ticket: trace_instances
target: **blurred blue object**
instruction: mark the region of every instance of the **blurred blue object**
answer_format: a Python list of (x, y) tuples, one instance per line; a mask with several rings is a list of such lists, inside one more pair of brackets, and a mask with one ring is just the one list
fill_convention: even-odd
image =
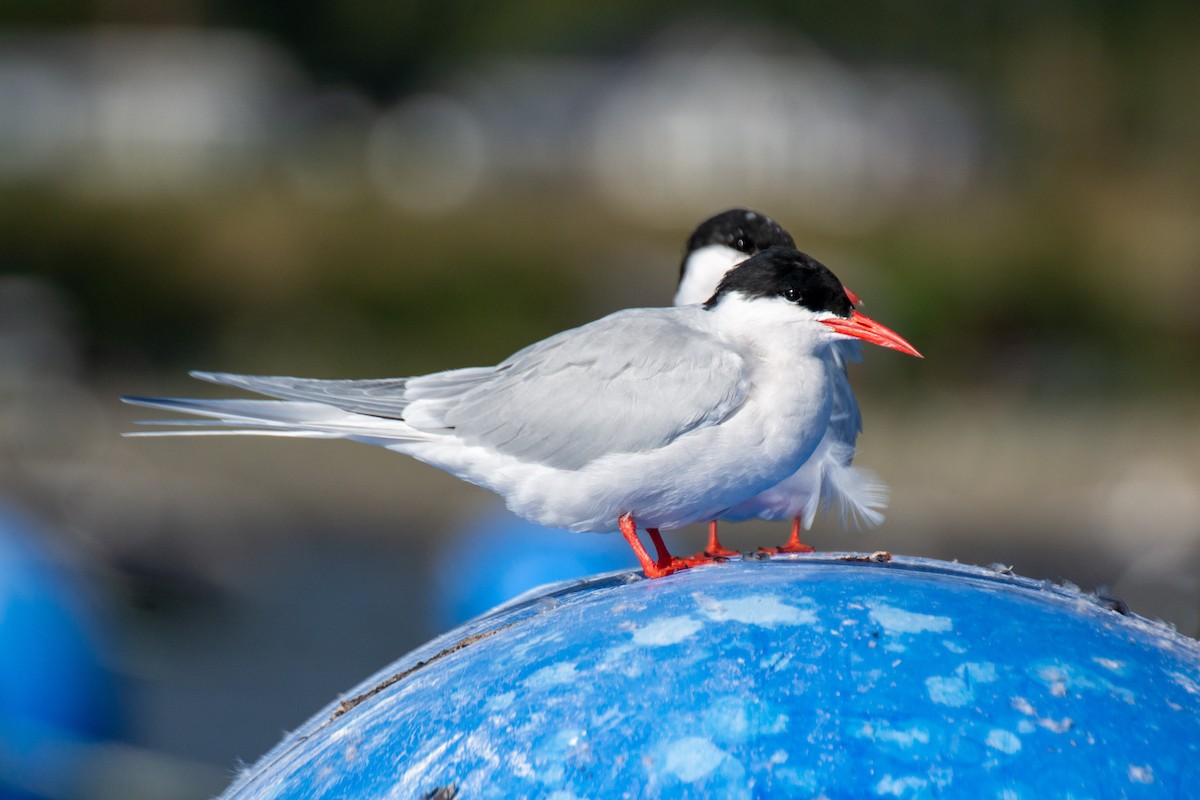
[(522, 520), (498, 504), (442, 546), (436, 568), (435, 629), (444, 629), (464, 622), (531, 589), (551, 583), (637, 566), (637, 560), (620, 535), (577, 533), (543, 527)]
[(534, 592), (409, 654), (327, 707), (244, 774), (226, 793), (227, 800), (259, 798), (646, 797), (788, 798), (793, 797), (1133, 798), (1194, 796), (1200, 779), (1200, 644), (1158, 624), (1113, 609), (1119, 605), (1065, 588), (979, 568), (915, 558), (883, 563), (825, 554), (717, 564), (650, 581), (628, 572)]
[(84, 602), (78, 580), (49, 556), (37, 527), (10, 509), (0, 507), (0, 799), (81, 796), (87, 756), (86, 744), (115, 736), (118, 716), (114, 679), (100, 661), (98, 651), (99, 631)]

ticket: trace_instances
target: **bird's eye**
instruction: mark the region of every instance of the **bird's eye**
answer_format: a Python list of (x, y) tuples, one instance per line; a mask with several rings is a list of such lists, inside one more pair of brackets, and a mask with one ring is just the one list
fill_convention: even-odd
[(800, 290), (794, 287), (789, 287), (783, 290), (782, 295), (788, 302), (797, 302), (801, 299), (801, 294)]
[(745, 236), (740, 236), (735, 239), (734, 245), (736, 250), (743, 252), (749, 252), (748, 242)]

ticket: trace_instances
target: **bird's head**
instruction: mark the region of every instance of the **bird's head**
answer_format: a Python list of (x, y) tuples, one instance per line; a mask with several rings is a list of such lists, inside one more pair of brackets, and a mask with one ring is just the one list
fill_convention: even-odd
[(757, 253), (726, 273), (715, 292), (704, 305), (705, 310), (712, 310), (734, 298), (743, 302), (769, 302), (777, 306), (786, 305), (794, 308), (800, 315), (824, 326), (833, 334), (830, 338), (855, 338), (917, 357), (922, 357), (913, 346), (893, 331), (858, 312), (855, 308), (850, 294), (831, 271), (811, 256), (790, 247), (774, 246)]
[(748, 209), (734, 208), (711, 217), (700, 224), (688, 239), (680, 272), (681, 280), (686, 274), (693, 255), (710, 248), (722, 251), (731, 267), (758, 252), (772, 246), (795, 247), (792, 236), (770, 217)]
[[(711, 217), (700, 224), (688, 239), (681, 265), (675, 305), (701, 303), (711, 296), (726, 273), (749, 257), (771, 247), (795, 248), (794, 238), (771, 217), (749, 209), (733, 208)], [(848, 289), (844, 290), (852, 303), (859, 304), (858, 297)]]

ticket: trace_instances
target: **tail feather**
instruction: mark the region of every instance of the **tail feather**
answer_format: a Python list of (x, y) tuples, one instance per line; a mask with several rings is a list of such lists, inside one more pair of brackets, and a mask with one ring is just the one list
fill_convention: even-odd
[[(242, 427), (214, 428), (198, 429), (124, 432), (122, 436), (132, 438), (143, 438), (191, 436), (271, 436), (293, 438), (339, 439), (348, 437), (340, 433), (281, 428), (252, 428)], [(146, 423), (147, 424), (163, 424), (162, 422)], [(210, 423), (215, 426), (221, 423)]]
[(835, 513), (840, 516), (843, 526), (864, 529), (878, 527), (884, 520), (884, 511), (888, 505), (889, 493), (887, 485), (872, 471), (851, 466), (832, 466), (824, 472), (822, 488), (822, 505), (826, 513)]
[(409, 401), (406, 390), (409, 379), (401, 378), (358, 380), (334, 380), (310, 379), (280, 376), (264, 376), (195, 371), (189, 375), (197, 379), (224, 386), (239, 388), (262, 395), (289, 401), (318, 403), (339, 408), (345, 411), (387, 418), (400, 419)]
[(149, 424), (167, 424), (175, 430), (139, 432), (126, 435), (145, 436), (216, 435), (265, 435), (322, 438), (369, 438), (392, 442), (420, 439), (424, 437), (402, 421), (352, 413), (323, 403), (298, 401), (223, 399), (197, 399), (126, 396), (121, 400), (132, 405), (189, 413), (206, 418), (201, 420), (169, 420), (162, 423), (155, 421)]

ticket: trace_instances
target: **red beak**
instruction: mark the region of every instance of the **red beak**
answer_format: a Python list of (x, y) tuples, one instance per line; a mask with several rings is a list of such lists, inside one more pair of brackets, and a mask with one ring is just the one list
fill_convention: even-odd
[(820, 321), (839, 333), (920, 358), (924, 358), (913, 346), (893, 331), (856, 311), (852, 311), (850, 319), (836, 317)]
[(857, 306), (862, 305), (860, 298), (851, 290), (847, 287), (843, 285), (844, 291), (847, 297), (853, 305)]

